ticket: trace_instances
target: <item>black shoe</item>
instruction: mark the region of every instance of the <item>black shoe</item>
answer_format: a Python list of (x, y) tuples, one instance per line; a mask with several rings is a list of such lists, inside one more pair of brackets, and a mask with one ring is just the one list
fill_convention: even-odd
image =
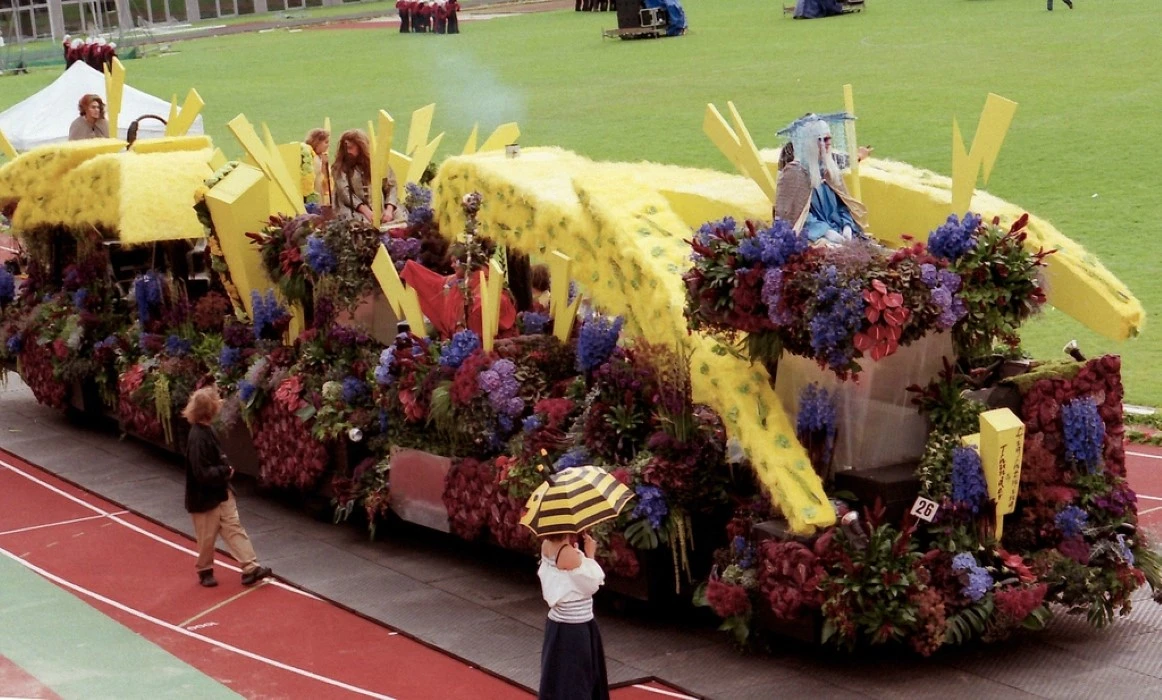
[(272, 573), (272, 570), (268, 567), (260, 566), (248, 572), (243, 573), (241, 579), (242, 585), (247, 586), (252, 585), (262, 579), (269, 577)]
[(1063, 0), (1063, 1), (1069, 9), (1073, 10), (1073, 4), (1072, 0)]
[(199, 584), (204, 587), (214, 587), (218, 586), (218, 582), (216, 580), (212, 571), (201, 571), (199, 574)]

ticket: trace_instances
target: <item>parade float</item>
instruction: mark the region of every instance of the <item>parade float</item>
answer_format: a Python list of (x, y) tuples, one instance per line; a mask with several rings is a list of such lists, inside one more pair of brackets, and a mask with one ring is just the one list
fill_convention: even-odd
[[(554, 472), (574, 465), (600, 465), (635, 492), (631, 506), (596, 531), (612, 589), (665, 606), (691, 600), (710, 606), (740, 641), (758, 629), (850, 647), (901, 640), (926, 655), (943, 645), (1043, 626), (1054, 612), (1080, 613), (1099, 626), (1128, 611), (1133, 590), (1158, 581), (1159, 561), (1136, 525), (1136, 498), (1125, 482), (1119, 358), (1036, 361), (1020, 356), (1016, 330), (1044, 302), (1111, 338), (1132, 338), (1145, 322), (1140, 304), (1108, 271), (1046, 222), (974, 188), (979, 169), (991, 170), (1015, 105), (991, 95), (971, 149), (955, 137), (952, 179), (879, 158), (850, 162), (846, 187), (867, 205), (870, 239), (812, 246), (790, 223), (772, 220), (779, 152), (758, 149), (732, 105), (729, 123), (710, 105), (703, 128), (741, 175), (659, 164), (595, 162), (559, 148), (513, 148), (520, 130), (507, 124), (424, 176), (443, 136), (430, 137), (433, 107), (417, 110), (401, 143), (386, 111), (370, 124), (372, 182), (392, 169), (405, 189), (406, 222), (388, 225), (337, 219), (304, 203), (307, 160), (299, 143), (281, 145), (240, 116), (229, 123), (244, 155), (230, 161), (205, 138), (182, 136), (200, 105), (173, 110), (165, 139), (63, 143), (12, 156), (0, 170), (0, 197), (27, 252), (24, 278), (0, 277), (0, 355), (46, 405), (114, 418), (122, 431), (181, 453), (184, 437), (178, 412), (192, 388), (213, 381), (228, 395), (221, 426), (235, 464), (275, 492), (323, 496), (338, 520), (356, 518), (375, 532), (398, 517), (472, 541), (532, 554), (536, 542), (519, 523), (525, 499)], [(550, 290), (530, 293), (529, 263), (551, 270)], [(852, 121), (844, 120), (846, 144), (855, 144)]]

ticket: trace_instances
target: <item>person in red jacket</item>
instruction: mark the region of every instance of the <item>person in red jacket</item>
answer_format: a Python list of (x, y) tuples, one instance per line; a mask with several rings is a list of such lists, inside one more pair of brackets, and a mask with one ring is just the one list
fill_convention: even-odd
[[(482, 335), (482, 303), (480, 291), (480, 273), (478, 268), (469, 273), (460, 267), (455, 275), (441, 275), (414, 261), (407, 261), (399, 277), (417, 291), (421, 309), (437, 331), (445, 338), (449, 338), (465, 325), (465, 302), (463, 290), (465, 273), (472, 300), (471, 309), (467, 327), (478, 335)], [(498, 336), (503, 337), (515, 328), (517, 314), (512, 298), (506, 289), (501, 296), (500, 318), (498, 325)]]

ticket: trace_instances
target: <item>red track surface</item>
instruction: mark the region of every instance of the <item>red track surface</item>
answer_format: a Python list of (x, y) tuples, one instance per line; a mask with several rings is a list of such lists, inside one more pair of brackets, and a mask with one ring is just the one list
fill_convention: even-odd
[(1139, 496), (1138, 508), (1140, 526), (1153, 532), (1156, 540), (1162, 533), (1162, 448), (1144, 445), (1126, 444), (1127, 477), (1131, 486)]
[[(216, 590), (197, 586), (189, 539), (138, 517), (4, 453), (0, 454), (12, 466), (42, 483), (0, 466), (0, 534), (0, 546), (59, 579), (61, 585), (112, 618), (244, 696), (334, 698), (363, 695), (399, 698), (496, 699), (531, 697), (526, 691), (318, 598), (271, 580), (249, 589), (242, 587), (234, 564), (219, 556)], [(0, 696), (53, 697), (50, 690), (0, 656)], [(617, 689), (612, 696), (618, 700), (659, 700), (674, 691), (651, 683), (653, 691), (642, 686)]]

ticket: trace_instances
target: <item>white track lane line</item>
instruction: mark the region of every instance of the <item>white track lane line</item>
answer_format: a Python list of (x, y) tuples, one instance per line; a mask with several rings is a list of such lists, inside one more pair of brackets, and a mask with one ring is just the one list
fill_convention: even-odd
[[(106, 518), (110, 516), (129, 514), (129, 511), (122, 510), (117, 512), (106, 515), (99, 515), (89, 516), (63, 521), (32, 526), (1, 532), (0, 536), (16, 534), (64, 525)], [(1, 697), (0, 700), (5, 700)]]
[(377, 693), (283, 663), (188, 630), (151, 616), (75, 584), (22, 559), (8, 550), (0, 548), (0, 553), (52, 582), (115, 608), (140, 619), (170, 631), (271, 666), (276, 668), (361, 695), (382, 700), (396, 700), (391, 696)]
[(688, 695), (651, 687), (643, 684), (639, 684), (632, 686), (633, 688), (683, 700), (697, 700), (697, 698)]
[(1151, 454), (1127, 450), (1124, 454), (1134, 456), (1141, 457), (1158, 460), (1162, 460), (1162, 455)]
[[(91, 504), (28, 473), (0, 458), (0, 465), (29, 480), (82, 506), (102, 516), (107, 516), (111, 520), (127, 528), (135, 531), (176, 550), (184, 552), (196, 557), (197, 552), (189, 548), (170, 541), (122, 519)], [(271, 582), (275, 586), (315, 600), (322, 600), (316, 596), (276, 580)], [(241, 572), (241, 568), (217, 558), (216, 563), (230, 570)]]

